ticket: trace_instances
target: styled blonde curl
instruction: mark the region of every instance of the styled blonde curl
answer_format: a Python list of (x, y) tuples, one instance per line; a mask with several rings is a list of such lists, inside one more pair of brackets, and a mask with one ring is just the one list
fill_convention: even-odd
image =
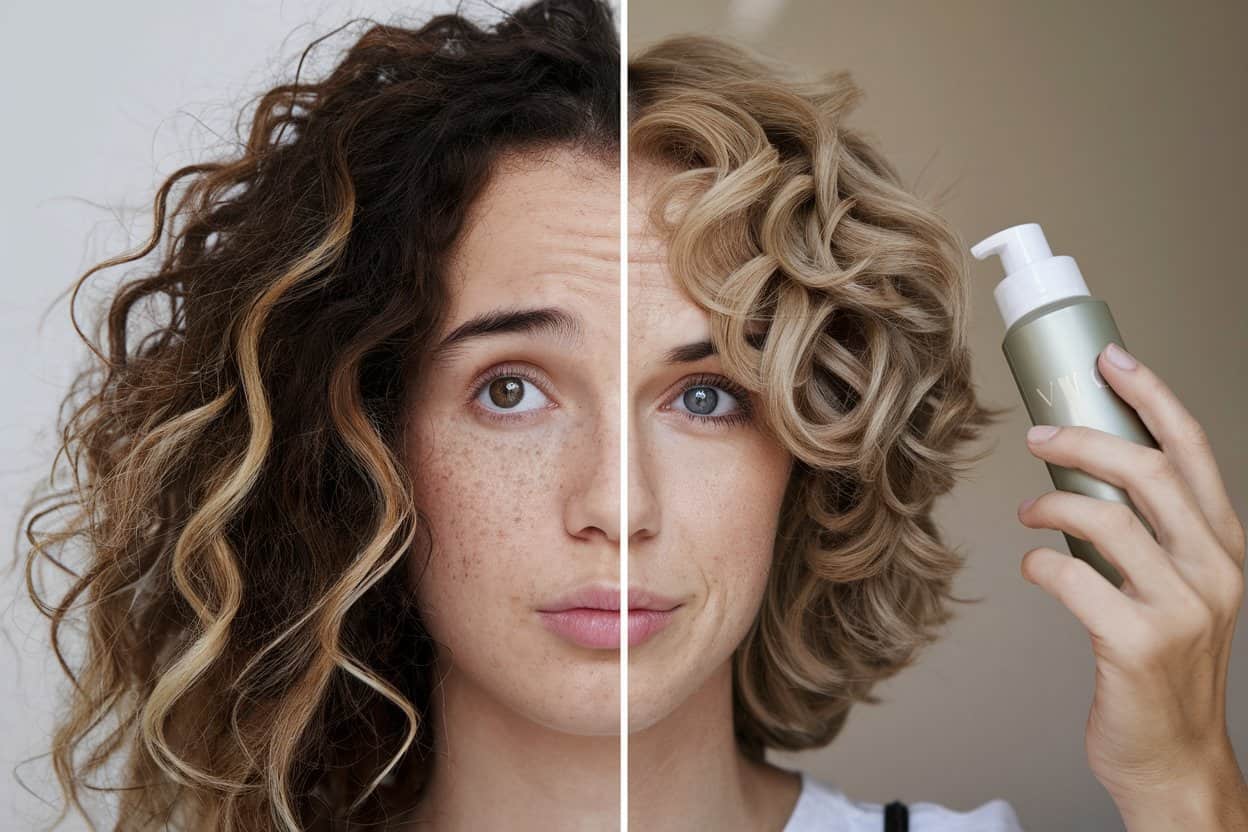
[(674, 169), (655, 194), (649, 220), (667, 243), (669, 272), (691, 299), (707, 311), (724, 372), (750, 390), (762, 428), (794, 454), (795, 464), (781, 512), (769, 584), (755, 622), (734, 656), (735, 731), (746, 753), (760, 759), (766, 747), (792, 751), (825, 745), (839, 733), (854, 702), (879, 704), (873, 685), (905, 668), (953, 616), (946, 602), (974, 603), (949, 592), (965, 558), (944, 544), (931, 518), (933, 502), (989, 451), (969, 455), (961, 449), (1009, 410), (986, 408), (976, 399), (967, 344), (969, 302), (968, 265), (961, 240), (948, 223), (903, 186), (895, 168), (866, 137), (843, 122), (863, 93), (844, 70), (810, 82), (747, 48), (713, 38), (687, 35), (668, 38), (636, 53), (629, 62), (629, 156)]

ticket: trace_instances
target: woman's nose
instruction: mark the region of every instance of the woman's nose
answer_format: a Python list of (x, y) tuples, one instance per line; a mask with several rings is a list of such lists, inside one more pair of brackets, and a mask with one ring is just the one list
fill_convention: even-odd
[(572, 480), (566, 506), (566, 524), (570, 534), (581, 537), (597, 534), (618, 545), (620, 534), (621, 495), (620, 484), (620, 438), (618, 398), (612, 398), (583, 442), (579, 442), (572, 448), (572, 452), (563, 462), (563, 469), (569, 473)]
[(659, 503), (655, 493), (653, 479), (647, 463), (648, 456), (644, 444), (643, 432), (634, 430), (630, 434), (628, 481), (628, 524), (630, 544), (652, 537), (658, 533), (659, 525)]

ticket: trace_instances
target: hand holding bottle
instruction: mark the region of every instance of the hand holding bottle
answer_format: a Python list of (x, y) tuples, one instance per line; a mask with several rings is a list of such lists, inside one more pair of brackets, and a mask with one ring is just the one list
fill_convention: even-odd
[(1084, 744), (1093, 773), (1114, 798), (1128, 829), (1248, 829), (1248, 792), (1226, 729), (1226, 691), (1232, 636), (1244, 593), (1245, 531), (1230, 502), (1203, 428), (1153, 371), (1128, 357), (1129, 370), (1112, 362), (1113, 344), (1098, 359), (1098, 368), (1113, 390), (1136, 411), (1161, 448), (1153, 448), (1088, 426), (1064, 425), (1048, 439), (1027, 442), (1032, 453), (1048, 463), (1080, 470), (1124, 490), (1156, 534), (1155, 539), (1136, 512), (1124, 504), (1062, 490), (1048, 492), (1020, 506), (1019, 519), (1028, 527), (1058, 529), (1090, 542), (1125, 578), (1118, 589), (1085, 561), (1044, 546), (1028, 551), (1021, 562), (1022, 575), (1062, 602), (1088, 630), (1096, 660), (1096, 683)]

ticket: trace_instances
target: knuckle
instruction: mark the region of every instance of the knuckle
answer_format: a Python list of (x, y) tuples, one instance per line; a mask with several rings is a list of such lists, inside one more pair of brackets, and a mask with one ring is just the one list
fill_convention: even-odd
[(1086, 579), (1073, 564), (1065, 564), (1055, 572), (1053, 581), (1059, 597), (1068, 598), (1078, 591)]
[(1122, 503), (1112, 503), (1110, 510), (1110, 517), (1109, 524), (1120, 537), (1131, 531), (1138, 521), (1138, 519), (1132, 509)]
[(1219, 565), (1215, 571), (1214, 589), (1217, 594), (1219, 607), (1226, 612), (1232, 614), (1239, 608), (1243, 601), (1245, 589), (1245, 576), (1243, 570), (1231, 562), (1226, 562)]
[(1207, 448), (1211, 445), (1207, 432), (1201, 423), (1194, 419), (1187, 419), (1180, 430), (1181, 438), (1188, 444), (1202, 448)]
[(1170, 477), (1173, 472), (1173, 466), (1167, 454), (1159, 449), (1147, 448), (1144, 453), (1144, 460), (1143, 469), (1153, 478), (1162, 479)]
[(1122, 650), (1135, 664), (1147, 664), (1162, 653), (1162, 648), (1166, 638), (1166, 633), (1149, 618), (1142, 618), (1135, 625), (1129, 629), (1123, 639)]
[(1054, 588), (1061, 597), (1067, 597), (1072, 593), (1078, 590), (1085, 578), (1081, 573), (1078, 560), (1072, 556), (1062, 560), (1054, 570), (1052, 581)]
[(1185, 637), (1184, 641), (1202, 638), (1210, 633), (1214, 628), (1215, 622), (1215, 615), (1208, 602), (1192, 588), (1184, 584), (1184, 588), (1180, 593), (1180, 601), (1183, 612), (1181, 618), (1180, 633)]
[(1233, 552), (1242, 557), (1248, 542), (1243, 524), (1236, 518), (1232, 518), (1230, 522), (1230, 533)]
[(1074, 448), (1085, 448), (1093, 438), (1094, 430), (1085, 426), (1077, 425), (1069, 425), (1061, 427), (1061, 432), (1066, 435), (1067, 442)]

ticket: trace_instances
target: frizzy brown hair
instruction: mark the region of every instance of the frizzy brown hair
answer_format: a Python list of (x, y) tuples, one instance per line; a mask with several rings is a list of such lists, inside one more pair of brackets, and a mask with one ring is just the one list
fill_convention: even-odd
[(966, 456), (959, 448), (1009, 411), (981, 406), (973, 389), (966, 338), (969, 298), (968, 265), (960, 240), (948, 223), (902, 186), (899, 174), (875, 146), (844, 120), (862, 93), (845, 70), (811, 81), (745, 46), (704, 36), (679, 34), (640, 50), (629, 61), (629, 154), (671, 172), (655, 194), (649, 220), (667, 243), (669, 272), (694, 302), (707, 311), (723, 370), (758, 398), (759, 425), (796, 458), (781, 511), (773, 561), (760, 611), (734, 657), (734, 721), (738, 741), (747, 755), (760, 760), (766, 747), (792, 751), (824, 745), (839, 733), (854, 702), (879, 703), (874, 684), (906, 667), (952, 616), (945, 601), (975, 602), (950, 595), (951, 581), (964, 559), (944, 544), (931, 518), (932, 502), (985, 453)]
[[(53, 650), (74, 687), (67, 711), (56, 727), (50, 757), (66, 803), (54, 825), (74, 806), (95, 827), (78, 796), (82, 788), (121, 792), (117, 829), (317, 829), (388, 820), (418, 800), (433, 759), (426, 724), (433, 647), (415, 607), (405, 562), (428, 552), (428, 521), (412, 501), (412, 474), (403, 466), (404, 396), (446, 311), (441, 263), (502, 154), (561, 145), (615, 162), (619, 152), (619, 40), (610, 6), (596, 0), (541, 0), (484, 27), (456, 14), (435, 15), (417, 29), (371, 23), (323, 80), (283, 83), (260, 95), (245, 145), (232, 158), (184, 166), (165, 179), (154, 198), (154, 231), (142, 249), (100, 263), (76, 280), (69, 305), (74, 327), (98, 359), (75, 379), (57, 418), (62, 442), (47, 487), (24, 507), (26, 590), (50, 623)], [(78, 329), (73, 300), (92, 273), (146, 257), (168, 231), (168, 244), (156, 270), (122, 283), (100, 317), (102, 348)], [(74, 670), (62, 650), (62, 630), (81, 609), (87, 631), (81, 667)], [(49, 604), (35, 583), (36, 567), (47, 561), (72, 578), (66, 594)], [(87, 781), (120, 753), (126, 762), (123, 786), (102, 788)], [(106, 719), (117, 723), (80, 764), (74, 754)], [(146, 332), (134, 320), (145, 305), (165, 314)], [(187, 187), (171, 212), (166, 207), (179, 183)]]

